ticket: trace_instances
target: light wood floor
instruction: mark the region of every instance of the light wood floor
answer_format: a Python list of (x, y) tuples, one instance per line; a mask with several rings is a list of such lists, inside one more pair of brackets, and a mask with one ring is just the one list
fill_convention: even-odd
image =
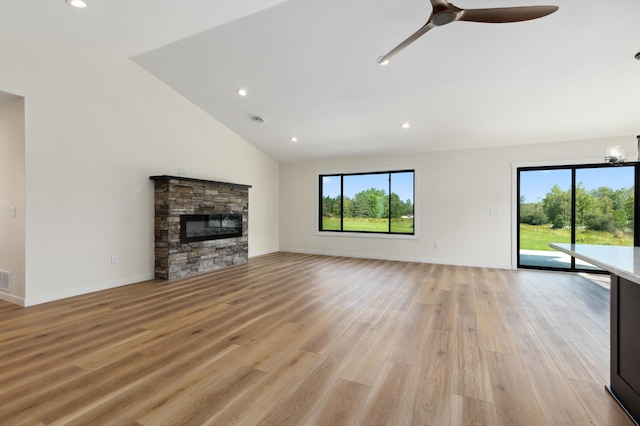
[(515, 271), (278, 253), (250, 259), (248, 264), (192, 278), (170, 282), (152, 281), (24, 309), (0, 301), (0, 425), (76, 424), (81, 425), (307, 425), (632, 425), (605, 391), (609, 365), (609, 291), (578, 275), (528, 271)]

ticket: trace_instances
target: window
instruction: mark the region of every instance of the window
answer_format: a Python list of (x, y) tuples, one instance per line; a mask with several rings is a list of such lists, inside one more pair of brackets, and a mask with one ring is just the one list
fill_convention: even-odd
[(635, 230), (636, 217), (639, 213), (636, 208), (635, 201), (638, 189), (636, 182), (639, 177), (636, 171), (638, 164), (628, 164), (623, 166), (593, 165), (538, 167), (518, 168), (518, 267), (525, 268), (563, 270), (587, 272), (603, 272), (600, 268), (554, 250), (550, 247), (550, 243), (560, 243), (634, 246), (640, 242), (640, 237)]
[(319, 231), (376, 233), (414, 235), (414, 170), (403, 170), (401, 171), (323, 175), (319, 175), (320, 200)]

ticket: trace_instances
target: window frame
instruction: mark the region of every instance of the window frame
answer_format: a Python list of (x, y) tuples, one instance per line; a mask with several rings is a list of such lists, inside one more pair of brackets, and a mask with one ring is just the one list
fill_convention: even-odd
[[(416, 221), (417, 216), (416, 211), (416, 192), (417, 172), (416, 168), (397, 168), (399, 169), (381, 170), (374, 170), (343, 172), (317, 172), (318, 193), (317, 224), (316, 235), (326, 235), (343, 236), (347, 235), (361, 237), (395, 238), (406, 239), (417, 239), (418, 229)], [(344, 177), (352, 176), (373, 175), (384, 175), (388, 175), (388, 186), (384, 189), (387, 192), (389, 217), (388, 218), (388, 227), (386, 232), (372, 231), (344, 230)], [(412, 173), (413, 177), (412, 197), (413, 209), (413, 228), (411, 233), (407, 232), (395, 232), (391, 230), (392, 223), (391, 212), (391, 195), (392, 175), (396, 173)], [(326, 177), (340, 177), (340, 230), (331, 229), (327, 230), (323, 229), (323, 179)]]

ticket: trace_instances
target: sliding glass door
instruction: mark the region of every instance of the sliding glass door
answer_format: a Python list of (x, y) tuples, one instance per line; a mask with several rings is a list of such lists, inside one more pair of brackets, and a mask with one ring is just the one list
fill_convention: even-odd
[(571, 225), (573, 221), (571, 204), (572, 194), (572, 174), (570, 169), (542, 169), (538, 170), (520, 170), (519, 175), (519, 266), (552, 269), (571, 269), (571, 257), (550, 248), (549, 244), (553, 242), (566, 243), (571, 243)]
[(615, 167), (604, 165), (518, 169), (518, 267), (560, 270), (589, 271), (600, 271), (597, 267), (571, 257), (550, 248), (549, 243), (575, 243), (605, 245), (622, 245), (633, 246), (635, 237), (635, 194), (636, 164)]

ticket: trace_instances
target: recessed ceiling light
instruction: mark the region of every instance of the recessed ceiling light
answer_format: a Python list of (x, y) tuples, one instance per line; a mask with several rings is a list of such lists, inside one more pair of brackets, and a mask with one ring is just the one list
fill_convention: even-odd
[(404, 129), (406, 129), (410, 128), (410, 124), (407, 122), (405, 122), (401, 124), (401, 127)]
[(291, 142), (295, 143), (298, 142), (298, 138), (294, 136), (293, 136), (289, 138)]
[(640, 60), (640, 52), (638, 52), (637, 54), (636, 52), (635, 59)]
[(237, 93), (238, 95), (243, 97), (247, 96), (247, 93), (246, 89), (241, 88), (237, 90)]
[(66, 3), (72, 6), (79, 8), (83, 8), (87, 7), (87, 3), (85, 1), (81, 0), (66, 0)]
[(254, 116), (251, 118), (253, 122), (257, 124), (261, 124), (265, 123), (265, 119), (262, 117), (258, 116)]

